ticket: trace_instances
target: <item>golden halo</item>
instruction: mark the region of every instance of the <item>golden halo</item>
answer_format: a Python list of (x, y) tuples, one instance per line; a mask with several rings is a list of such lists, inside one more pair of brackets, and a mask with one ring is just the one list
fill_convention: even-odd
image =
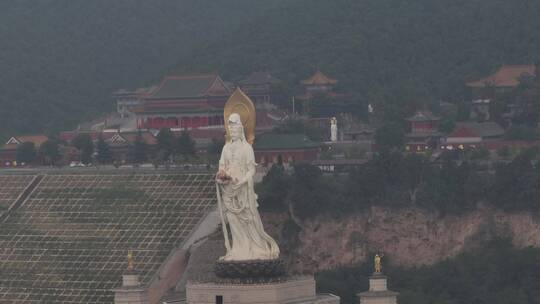
[(255, 137), (255, 129), (256, 117), (255, 108), (252, 102), (248, 96), (238, 87), (229, 98), (226, 103), (224, 109), (224, 122), (226, 134), (226, 142), (230, 142), (229, 126), (228, 119), (231, 114), (236, 113), (240, 116), (243, 126), (246, 139), (250, 144), (253, 144)]

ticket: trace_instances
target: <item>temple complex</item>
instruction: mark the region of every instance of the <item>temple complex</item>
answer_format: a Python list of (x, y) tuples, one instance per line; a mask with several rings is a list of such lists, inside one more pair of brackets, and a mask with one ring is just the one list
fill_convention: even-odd
[(239, 81), (237, 85), (239, 87), (249, 96), (256, 106), (260, 104), (269, 103), (272, 101), (272, 85), (276, 84), (279, 81), (267, 72), (254, 72), (245, 78)]
[(322, 95), (333, 97), (337, 94), (333, 92), (334, 87), (338, 82), (338, 81), (329, 77), (324, 74), (318, 69), (313, 75), (306, 79), (301, 81), (301, 85), (303, 86), (304, 92), (303, 94), (296, 96), (297, 99), (302, 100), (306, 100), (312, 98), (313, 96), (321, 94)]
[[(100, 137), (109, 145), (113, 160), (118, 162), (121, 164), (131, 162), (130, 148), (138, 139), (145, 143), (149, 149), (148, 153), (152, 154), (157, 143), (155, 136), (151, 133), (147, 131), (128, 131), (122, 132), (115, 130), (107, 130), (103, 131), (69, 131), (61, 132), (59, 136), (60, 140), (68, 144), (77, 136), (80, 134), (87, 134), (92, 140), (95, 145)], [(75, 161), (79, 159), (78, 153), (75, 148), (70, 156), (69, 154), (67, 158), (71, 161)]]
[(405, 120), (409, 123), (410, 131), (406, 136), (407, 136), (406, 150), (420, 152), (432, 149), (436, 149), (438, 141), (441, 135), (441, 134), (438, 130), (438, 124), (441, 118), (436, 116), (430, 111), (418, 111), (413, 115)]
[(476, 122), (458, 122), (453, 131), (446, 135), (442, 140), (440, 146), (441, 150), (472, 149), (483, 147), (490, 149), (500, 146), (503, 137), (505, 133), (504, 129), (501, 126), (494, 122), (484, 122), (480, 123)]
[(9, 139), (0, 149), (0, 167), (14, 167), (18, 165), (16, 161), (17, 148), (23, 143), (30, 142), (37, 150), (42, 144), (48, 140), (47, 136), (40, 134), (34, 135), (28, 135), (14, 136)]
[(522, 80), (536, 76), (536, 67), (533, 63), (526, 65), (503, 65), (494, 73), (483, 78), (466, 83), (466, 85), (471, 91), (472, 102), (471, 100), (472, 109), (471, 114), (474, 119), (478, 121), (488, 121), (491, 119), (490, 110), (492, 100), (499, 96), (504, 98), (504, 94), (512, 91), (520, 84)]
[(296, 163), (301, 162), (311, 162), (318, 158), (320, 151), (320, 145), (314, 142), (302, 134), (272, 134), (262, 134), (256, 138), (254, 146), (256, 162), (263, 167), (270, 167), (276, 164), (282, 165), (286, 167), (292, 166)]
[(517, 87), (523, 77), (534, 77), (536, 74), (536, 66), (532, 63), (527, 65), (502, 65), (497, 71), (492, 74), (477, 80), (466, 83), (467, 87), (472, 88), (473, 99), (480, 99), (492, 97), (493, 93), (500, 93)]
[(150, 96), (157, 86), (152, 86), (147, 88), (140, 88), (132, 91), (124, 89), (119, 89), (113, 93), (113, 98), (116, 100), (117, 112), (122, 118), (124, 118), (132, 114), (134, 109), (142, 104), (144, 98)]
[(154, 91), (149, 95), (143, 98), (141, 104), (133, 109), (137, 120), (137, 128), (142, 129), (181, 128), (189, 129), (194, 128), (214, 126), (219, 127), (223, 126), (222, 110), (225, 103), (230, 94), (230, 89), (217, 74), (205, 74), (201, 75), (166, 76)]
[[(329, 117), (336, 116), (342, 113), (348, 112), (347, 94), (334, 92), (334, 88), (338, 81), (327, 76), (318, 69), (312, 76), (300, 82), (304, 92), (294, 97), (298, 100), (304, 114), (308, 114), (312, 117)], [(318, 102), (321, 98), (331, 100), (331, 102)]]

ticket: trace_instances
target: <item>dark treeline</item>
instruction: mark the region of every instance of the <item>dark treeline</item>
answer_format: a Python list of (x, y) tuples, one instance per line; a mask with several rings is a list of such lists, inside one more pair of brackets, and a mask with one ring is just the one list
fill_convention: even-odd
[(284, 95), (276, 102), (287, 103), (299, 80), (305, 78), (317, 68), (340, 81), (338, 90), (352, 93), (354, 101), (364, 105), (369, 102), (388, 113), (401, 114), (414, 108), (443, 99), (458, 101), (465, 96), (463, 84), (466, 80), (484, 75), (502, 64), (537, 62), (540, 51), (540, 19), (536, 17), (540, 11), (540, 2), (533, 0), (508, 1), (496, 0), (464, 1), (460, 0), (376, 1), (338, 0), (333, 1), (291, 0), (256, 1), (242, 0), (212, 1), (201, 0), (161, 1), (126, 0), (112, 1), (23, 0), (0, 2), (0, 38), (4, 42), (0, 51), (0, 127), (2, 135), (32, 131), (45, 132), (74, 126), (83, 119), (87, 119), (114, 108), (110, 93), (119, 88), (132, 88), (155, 83), (167, 72), (197, 72), (218, 71), (228, 80), (236, 80), (255, 70), (267, 70), (282, 80)]
[(0, 55), (0, 138), (18, 133), (37, 132), (49, 133), (75, 127), (80, 121), (96, 118), (103, 112), (115, 110), (111, 94), (119, 88), (133, 89), (157, 83), (169, 67), (180, 58), (186, 57), (194, 45), (201, 46), (258, 16), (268, 8), (278, 5), (280, 0), (254, 4), (248, 0), (209, 1), (203, 0), (166, 0), (162, 1), (128, 0), (109, 1), (105, 0), (86, 1), (80, 0), (48, 0), (38, 1), (22, 0), (18, 1), (1, 1), (0, 6), (0, 38), (2, 42)]
[(180, 58), (176, 71), (197, 70), (204, 66), (220, 71), (228, 78), (240, 77), (254, 70), (268, 70), (283, 81), (290, 91), (294, 91), (294, 85), (318, 68), (340, 81), (338, 89), (352, 93), (357, 102), (365, 104), (372, 103), (379, 109), (400, 114), (415, 108), (435, 103), (441, 99), (459, 101), (467, 96), (463, 82), (490, 73), (501, 64), (524, 63), (533, 63), (539, 59), (540, 35), (534, 30), (540, 23), (535, 16), (540, 10), (540, 2), (529, 0), (513, 3), (502, 1), (434, 1), (424, 0), (403, 2), (398, 0), (378, 1), (359, 1), (351, 0), (321, 1), (300, 0), (288, 2), (286, 6), (276, 7), (254, 23), (227, 34), (210, 44), (204, 52), (194, 51), (191, 57)]
[(492, 206), (509, 211), (526, 210), (535, 211), (540, 210), (540, 204), (537, 199), (540, 194), (540, 163), (537, 163), (537, 150), (525, 150), (510, 162), (497, 164), (493, 173), (485, 170), (475, 160), (465, 161), (457, 161), (447, 158), (438, 163), (430, 163), (423, 155), (394, 152), (386, 152), (376, 155), (373, 160), (347, 175), (334, 175), (324, 174), (316, 167), (306, 164), (298, 164), (291, 175), (279, 166), (274, 166), (259, 185), (258, 191), (262, 209), (269, 211), (291, 211), (300, 218), (308, 218), (320, 215), (337, 215), (364, 210), (371, 206), (418, 207), (438, 212), (458, 214), (473, 210), (479, 206)]
[[(384, 261), (383, 265), (385, 274), (389, 276), (389, 288), (400, 293), (398, 300), (400, 304), (485, 304), (530, 304), (537, 303), (540, 296), (540, 249), (536, 248), (517, 249), (512, 247), (509, 241), (501, 240), (494, 240), (484, 246), (459, 255), (454, 258), (433, 265), (409, 269), (393, 266), (391, 260)], [(319, 292), (331, 292), (341, 296), (341, 303), (346, 304), (358, 303), (355, 294), (368, 289), (368, 278), (373, 271), (372, 263), (366, 263), (358, 267), (345, 267), (320, 273), (316, 276)]]

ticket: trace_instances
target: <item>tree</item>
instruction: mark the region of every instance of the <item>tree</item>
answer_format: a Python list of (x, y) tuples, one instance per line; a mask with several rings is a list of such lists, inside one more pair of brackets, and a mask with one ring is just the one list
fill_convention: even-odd
[(223, 148), (224, 144), (224, 140), (218, 140), (214, 138), (213, 137), (211, 142), (207, 148), (207, 155), (208, 153), (210, 159), (214, 161), (215, 161), (219, 158)]
[(438, 128), (440, 132), (445, 133), (450, 133), (455, 127), (455, 123), (453, 120), (449, 119), (445, 119), (440, 123)]
[(71, 143), (74, 147), (78, 149), (80, 154), (80, 161), (85, 164), (88, 164), (92, 162), (92, 156), (94, 151), (94, 147), (92, 139), (89, 134), (81, 133), (76, 136), (76, 137), (72, 139)]
[(141, 133), (139, 132), (133, 144), (131, 145), (130, 150), (130, 155), (132, 160), (135, 164), (139, 164), (144, 162), (148, 160), (148, 146), (144, 140)]
[(510, 156), (511, 154), (510, 147), (505, 145), (497, 149), (497, 154), (499, 157), (506, 158)]
[(178, 153), (183, 156), (184, 160), (187, 160), (190, 156), (194, 156), (196, 152), (195, 149), (195, 142), (191, 137), (189, 133), (185, 130), (183, 130), (180, 135), (180, 136), (177, 141), (177, 145)]
[(108, 144), (103, 138), (104, 137), (100, 136), (96, 145), (96, 150), (97, 154), (96, 157), (98, 161), (100, 164), (104, 164), (109, 163), (112, 159), (112, 153)]
[(310, 125), (305, 121), (301, 119), (291, 118), (285, 121), (284, 123), (276, 127), (273, 131), (280, 134), (304, 134), (310, 139), (317, 142), (324, 140), (325, 134), (324, 130)]
[(483, 160), (488, 159), (490, 155), (490, 151), (485, 147), (480, 147), (480, 148), (472, 150), (471, 153), (471, 159), (476, 160)]
[(424, 181), (424, 177), (429, 174), (429, 161), (424, 155), (413, 153), (406, 156), (403, 162), (403, 183), (408, 189), (410, 202), (415, 206), (418, 191), (421, 185)]
[(221, 154), (224, 144), (224, 140), (218, 140), (214, 138), (213, 137), (211, 143), (208, 148), (208, 153), (217, 155)]
[(522, 125), (514, 124), (516, 125), (513, 125), (508, 129), (506, 133), (506, 137), (509, 139), (516, 140), (534, 140), (538, 138), (538, 136), (536, 128), (531, 127), (524, 124)]
[(16, 159), (18, 163), (24, 163), (28, 164), (33, 162), (34, 161), (35, 161), (37, 155), (36, 150), (34, 143), (30, 142), (24, 142), (19, 145), (18, 146), (16, 152)]
[(498, 206), (507, 210), (536, 210), (540, 209), (540, 204), (538, 204), (538, 198), (540, 195), (540, 170), (533, 165), (532, 153), (528, 152), (517, 155), (513, 161), (507, 164), (498, 164), (490, 192), (492, 201)]
[(261, 184), (259, 184), (257, 190), (259, 197), (261, 209), (267, 211), (283, 211), (287, 210), (287, 202), (286, 198), (291, 188), (291, 177), (287, 175), (282, 166), (274, 165), (264, 177)]
[(169, 160), (172, 155), (176, 152), (177, 143), (176, 142), (173, 134), (169, 128), (162, 128), (156, 136), (158, 153), (162, 161)]
[(392, 122), (393, 123), (388, 123), (383, 125), (383, 126), (376, 130), (375, 136), (375, 140), (380, 150), (386, 150), (390, 149), (391, 150), (395, 149), (397, 150), (401, 150), (405, 142), (405, 136), (404, 129), (401, 124)]
[(55, 163), (61, 156), (59, 149), (59, 145), (58, 141), (49, 139), (40, 145), (39, 150), (39, 154), (45, 161), (48, 164), (54, 165)]
[(540, 115), (540, 82), (533, 76), (521, 76), (519, 80), (519, 85), (512, 91), (511, 96), (514, 106), (514, 114), (512, 120), (514, 124), (522, 124), (534, 128), (537, 126)]

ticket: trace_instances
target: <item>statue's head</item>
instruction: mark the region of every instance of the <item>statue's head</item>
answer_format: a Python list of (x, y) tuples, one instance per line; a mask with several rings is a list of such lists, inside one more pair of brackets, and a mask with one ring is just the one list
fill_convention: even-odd
[(242, 122), (239, 114), (235, 113), (233, 113), (229, 116), (228, 123), (229, 131), (231, 138), (232, 141), (235, 141), (239, 139), (244, 139), (244, 132)]

